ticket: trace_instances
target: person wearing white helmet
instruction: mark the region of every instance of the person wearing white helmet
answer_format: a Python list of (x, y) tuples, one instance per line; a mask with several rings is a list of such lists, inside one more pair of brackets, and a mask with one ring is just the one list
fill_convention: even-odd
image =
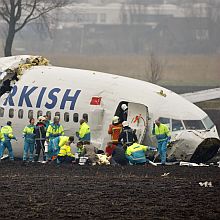
[(121, 107), (122, 110), (121, 119), (120, 121), (123, 122), (123, 121), (127, 121), (128, 111), (128, 106), (126, 104), (122, 104)]
[(119, 137), (118, 142), (121, 143), (122, 143), (122, 145), (130, 146), (131, 145), (135, 142), (137, 142), (137, 137), (134, 130), (132, 130), (127, 121), (125, 121), (121, 124), (123, 125), (123, 129)]
[(111, 142), (116, 145), (118, 144), (118, 139), (120, 134), (122, 130), (122, 125), (119, 121), (119, 117), (118, 116), (114, 116), (112, 120), (112, 124), (109, 125), (108, 134), (112, 135), (111, 136)]
[(38, 119), (38, 121), (35, 127), (35, 132), (36, 136), (35, 137), (36, 145), (36, 149), (34, 159), (34, 161), (38, 161), (39, 159), (39, 157), (42, 149), (43, 157), (44, 162), (46, 160), (45, 155), (45, 148), (44, 144), (46, 139), (46, 122), (45, 124), (46, 118), (42, 116), (41, 115)]

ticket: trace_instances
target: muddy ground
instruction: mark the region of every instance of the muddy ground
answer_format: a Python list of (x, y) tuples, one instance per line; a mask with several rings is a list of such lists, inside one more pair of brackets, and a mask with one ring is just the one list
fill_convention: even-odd
[[(113, 166), (89, 166), (67, 165), (58, 166), (54, 164), (47, 164), (32, 163), (24, 166), (19, 160), (13, 163), (3, 161), (0, 165), (0, 219), (34, 219), (38, 218), (43, 219), (220, 219), (220, 168), (216, 167), (198, 167), (162, 166), (154, 167), (149, 165), (143, 166), (111, 167)], [(198, 186), (200, 182), (211, 181), (214, 187), (208, 188)], [(161, 175), (168, 172), (171, 173), (166, 177), (162, 177)]]

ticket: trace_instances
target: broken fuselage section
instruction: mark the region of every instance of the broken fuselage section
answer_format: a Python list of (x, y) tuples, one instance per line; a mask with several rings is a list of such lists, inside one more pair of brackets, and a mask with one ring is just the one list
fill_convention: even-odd
[(25, 70), (29, 69), (34, 66), (40, 66), (44, 65), (45, 66), (49, 65), (49, 61), (45, 58), (41, 56), (32, 56), (24, 55), (22, 56), (18, 56), (2, 58), (1, 59), (0, 67), (1, 65), (0, 73), (0, 97), (1, 97), (5, 94), (10, 93), (13, 87), (16, 83), (16, 82), (20, 80)]
[(214, 157), (218, 152), (220, 148), (220, 142), (219, 138), (208, 135), (207, 137), (207, 131), (188, 130), (184, 130), (179, 133), (179, 134), (175, 136), (174, 140), (168, 145), (167, 150), (167, 159), (170, 161), (188, 161), (194, 163), (205, 163)]

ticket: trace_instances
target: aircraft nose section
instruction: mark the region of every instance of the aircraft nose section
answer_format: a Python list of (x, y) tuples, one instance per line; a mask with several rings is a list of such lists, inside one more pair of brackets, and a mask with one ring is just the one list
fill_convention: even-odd
[(167, 159), (171, 161), (174, 160), (178, 160), (196, 163), (204, 163), (213, 158), (217, 153), (220, 147), (220, 141), (218, 138), (212, 137), (206, 137), (202, 134), (200, 132), (194, 131), (182, 131), (176, 138), (168, 147), (167, 152)]
[(204, 163), (213, 158), (217, 153), (220, 147), (220, 140), (216, 138), (207, 138), (203, 141), (202, 141), (196, 149), (190, 160), (190, 162), (195, 163)]

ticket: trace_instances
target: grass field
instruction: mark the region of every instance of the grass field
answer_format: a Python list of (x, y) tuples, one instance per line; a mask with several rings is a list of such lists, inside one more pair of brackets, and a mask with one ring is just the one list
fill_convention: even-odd
[[(164, 64), (164, 70), (160, 84), (179, 85), (199, 85), (220, 86), (220, 55), (205, 56), (199, 55), (175, 55), (177, 56), (171, 55), (173, 56), (168, 56), (161, 59)], [(104, 72), (112, 73), (130, 77), (139, 79), (143, 80), (147, 80), (146, 69), (146, 63), (147, 57), (141, 56), (81, 56), (59, 55), (46, 55), (51, 61), (54, 64), (61, 66), (88, 69)]]
[[(220, 86), (220, 54), (206, 55), (177, 55), (170, 55), (164, 56), (159, 58), (163, 64), (164, 68), (159, 84), (164, 85), (181, 85), (204, 86), (204, 85), (211, 86)], [(122, 56), (114, 55), (110, 56), (104, 55), (97, 55), (83, 56), (70, 54), (64, 53), (66, 54), (43, 54), (39, 53), (38, 55), (42, 55), (47, 57), (53, 65), (93, 70), (121, 75), (139, 79), (143, 80), (147, 80), (146, 70), (147, 56), (135, 55), (120, 55)], [(29, 51), (24, 54), (31, 54), (36, 55), (35, 53)], [(0, 56), (3, 56), (3, 51), (1, 46)], [(19, 54), (18, 50), (14, 55)]]

